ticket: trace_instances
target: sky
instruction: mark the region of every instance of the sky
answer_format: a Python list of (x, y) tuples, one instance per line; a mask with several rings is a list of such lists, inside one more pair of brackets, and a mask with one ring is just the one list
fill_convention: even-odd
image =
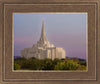
[(62, 47), (66, 52), (66, 56), (69, 57), (76, 57), (84, 59), (86, 59), (86, 47), (87, 43), (86, 43), (87, 25), (87, 14), (85, 13), (14, 13), (13, 15), (13, 19), (14, 37), (14, 56), (21, 56), (20, 51), (24, 49), (25, 48), (32, 47), (32, 45), (37, 43), (37, 41), (39, 41), (41, 33), (42, 25), (42, 21), (44, 17), (44, 23), (45, 27), (46, 35), (47, 38), (50, 43), (55, 45), (57, 47)]

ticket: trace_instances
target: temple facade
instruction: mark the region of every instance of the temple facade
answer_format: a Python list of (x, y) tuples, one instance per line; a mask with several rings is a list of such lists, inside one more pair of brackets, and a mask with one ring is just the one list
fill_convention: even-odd
[(27, 58), (27, 59), (33, 57), (37, 58), (38, 59), (43, 59), (48, 58), (54, 60), (56, 58), (60, 59), (65, 58), (65, 50), (64, 49), (60, 47), (56, 47), (52, 44), (49, 44), (51, 43), (47, 40), (45, 30), (44, 24), (44, 20), (43, 19), (42, 25), (42, 29), (40, 38), (39, 42), (38, 40), (36, 45), (35, 43), (32, 47), (28, 48), (24, 48), (24, 50), (21, 50), (21, 56)]

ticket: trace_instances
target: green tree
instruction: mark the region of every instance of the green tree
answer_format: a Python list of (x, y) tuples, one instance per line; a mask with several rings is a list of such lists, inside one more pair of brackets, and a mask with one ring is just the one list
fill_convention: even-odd
[(57, 65), (55, 65), (55, 70), (76, 70), (78, 68), (78, 64), (72, 60), (70, 60), (66, 61), (57, 63)]
[(53, 70), (54, 68), (53, 63), (51, 59), (44, 59), (43, 64), (42, 70), (43, 69), (44, 70)]
[(65, 65), (65, 62), (58, 62), (57, 65), (56, 64), (54, 69), (57, 70), (63, 70)]
[(79, 64), (77, 64), (77, 62), (72, 61), (74, 60), (67, 60), (69, 61), (65, 62), (65, 65), (64, 70), (76, 70), (77, 69)]
[(79, 63), (79, 59), (77, 58), (72, 59), (74, 62)]
[(34, 60), (31, 60), (30, 64), (31, 62), (30, 66), (30, 69), (35, 70), (41, 70), (42, 65), (41, 60), (37, 59), (32, 59)]
[(19, 58), (14, 59), (14, 63), (17, 64), (19, 64), (21, 68), (22, 65), (27, 59), (23, 57), (19, 57)]
[(70, 58), (68, 56), (64, 61), (66, 62), (70, 60)]
[(33, 59), (37, 59), (34, 57), (30, 58)]
[(22, 65), (22, 69), (28, 69), (35, 70), (39, 70), (40, 68), (40, 64), (41, 64), (38, 59), (27, 59), (29, 60), (25, 61), (24, 62)]
[(61, 60), (57, 58), (56, 57), (53, 61), (53, 65), (55, 65), (59, 62), (61, 62)]
[(86, 61), (85, 60), (81, 61), (77, 58), (75, 58), (71, 59), (67, 57), (66, 59), (57, 59), (57, 58), (53, 60), (49, 59), (37, 59), (33, 57), (28, 59), (22, 57), (20, 58), (14, 59), (14, 68), (15, 70), (19, 69), (23, 69), (36, 70), (86, 70)]
[(14, 60), (16, 61), (21, 60), (25, 60), (27, 59), (23, 57), (19, 57)]

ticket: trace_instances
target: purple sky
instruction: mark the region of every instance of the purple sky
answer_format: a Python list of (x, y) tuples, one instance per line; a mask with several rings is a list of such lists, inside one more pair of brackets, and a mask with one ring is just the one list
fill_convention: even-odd
[(71, 57), (75, 57), (82, 58), (86, 59), (86, 34), (87, 18), (87, 14), (85, 13), (58, 13), (60, 14), (54, 13), (49, 13), (51, 14), (43, 13), (15, 13), (13, 14), (14, 24), (14, 56), (20, 56), (20, 51), (24, 49), (25, 48), (32, 47), (33, 44), (37, 44), (35, 43), (39, 40), (41, 33), (42, 24), (42, 20), (44, 17), (44, 22), (46, 34), (48, 41), (53, 44), (57, 47), (62, 47), (64, 48), (66, 52), (66, 56)]

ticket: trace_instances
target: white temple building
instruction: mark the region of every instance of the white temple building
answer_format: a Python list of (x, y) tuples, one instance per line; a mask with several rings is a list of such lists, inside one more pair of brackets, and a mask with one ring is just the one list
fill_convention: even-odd
[(49, 44), (51, 43), (47, 40), (44, 26), (44, 19), (42, 23), (42, 28), (40, 40), (36, 42), (38, 43), (36, 45), (35, 43), (32, 47), (28, 48), (24, 48), (24, 50), (21, 50), (21, 56), (27, 58), (27, 59), (33, 57), (37, 58), (38, 59), (43, 59), (48, 58), (54, 60), (56, 58), (60, 59), (65, 58), (65, 50), (64, 49), (60, 47), (56, 47), (52, 44)]

